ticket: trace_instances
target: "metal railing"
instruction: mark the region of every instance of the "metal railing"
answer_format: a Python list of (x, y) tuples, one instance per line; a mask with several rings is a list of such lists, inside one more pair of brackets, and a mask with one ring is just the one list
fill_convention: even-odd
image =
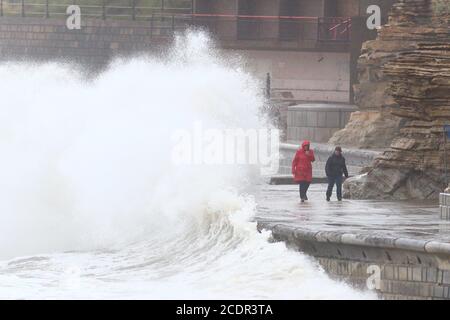
[(319, 18), (319, 34), (318, 38), (322, 41), (337, 41), (348, 42), (351, 38), (351, 34), (352, 22), (351, 18), (338, 18), (329, 17), (325, 18)]
[(83, 15), (87, 17), (103, 18), (130, 19), (142, 18), (143, 19), (150, 18), (152, 14), (161, 13), (174, 14), (193, 13), (193, 0), (96, 0), (0, 0), (0, 16), (7, 16), (38, 17), (49, 17), (62, 16), (66, 15), (66, 10), (69, 5), (78, 5), (81, 9)]
[[(67, 16), (66, 10), (69, 5), (76, 4), (80, 6), (82, 17), (108, 19), (147, 21), (146, 26), (154, 30), (159, 30), (154, 34), (165, 35), (171, 35), (177, 31), (192, 27), (206, 28), (221, 39), (244, 40), (269, 40), (302, 42), (307, 41), (319, 41), (346, 42), (350, 41), (351, 29), (351, 19), (346, 17), (311, 17), (289, 16), (265, 16), (243, 15), (209, 14), (194, 13), (192, 0), (123, 0), (14, 0), (0, 0), (0, 16), (40, 17), (46, 18)], [(178, 6), (173, 6), (174, 2)]]

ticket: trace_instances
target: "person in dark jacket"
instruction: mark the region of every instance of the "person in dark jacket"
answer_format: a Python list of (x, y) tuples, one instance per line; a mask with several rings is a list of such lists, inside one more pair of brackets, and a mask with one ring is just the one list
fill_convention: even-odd
[(326, 163), (326, 167), (325, 169), (328, 181), (328, 186), (326, 196), (327, 201), (330, 201), (331, 196), (333, 191), (334, 185), (336, 185), (338, 201), (342, 201), (342, 192), (343, 174), (348, 179), (348, 171), (346, 165), (345, 159), (342, 155), (342, 148), (338, 146), (335, 148), (335, 152), (328, 159)]

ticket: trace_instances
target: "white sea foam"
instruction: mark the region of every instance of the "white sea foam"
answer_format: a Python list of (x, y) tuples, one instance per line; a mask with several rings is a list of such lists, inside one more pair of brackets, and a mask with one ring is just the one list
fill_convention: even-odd
[(175, 166), (171, 160), (171, 133), (181, 128), (190, 128), (197, 121), (210, 128), (260, 128), (266, 126), (258, 114), (263, 101), (259, 93), (259, 84), (241, 69), (238, 60), (224, 60), (212, 47), (208, 37), (201, 33), (189, 33), (180, 37), (164, 59), (142, 57), (126, 61), (118, 61), (95, 81), (82, 81), (70, 66), (18, 64), (0, 66), (0, 92), (3, 100), (0, 106), (0, 260), (0, 298), (304, 298), (373, 298), (343, 284), (330, 280), (313, 261), (301, 254), (287, 250), (283, 243), (268, 243), (269, 233), (258, 233), (253, 218), (257, 206), (253, 197), (242, 192), (252, 177), (244, 168), (235, 166)]

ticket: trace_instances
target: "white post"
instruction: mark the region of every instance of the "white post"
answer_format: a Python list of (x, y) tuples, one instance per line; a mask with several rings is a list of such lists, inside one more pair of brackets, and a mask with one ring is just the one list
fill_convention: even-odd
[(439, 197), (440, 209), (440, 218), (446, 220), (450, 220), (450, 194), (448, 193), (441, 193)]

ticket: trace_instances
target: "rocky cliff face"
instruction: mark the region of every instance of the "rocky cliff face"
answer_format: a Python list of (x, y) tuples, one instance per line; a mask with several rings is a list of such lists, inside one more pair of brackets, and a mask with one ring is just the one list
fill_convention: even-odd
[[(363, 44), (361, 54), (358, 60), (358, 84), (354, 85), (355, 103), (360, 110), (352, 114), (350, 120), (344, 129), (335, 133), (329, 142), (331, 144), (349, 146), (360, 148), (384, 148), (388, 147), (393, 139), (398, 133), (403, 124), (402, 119), (390, 113), (392, 109), (398, 107), (397, 103), (388, 92), (389, 82), (383, 71), (383, 66), (390, 61), (396, 58), (399, 52), (407, 51), (413, 49), (417, 43), (414, 39), (404, 38), (399, 41), (379, 36), (376, 40), (368, 41)], [(383, 28), (389, 28), (388, 25)]]
[[(437, 10), (437, 5), (442, 5), (442, 0), (402, 0), (393, 8), (389, 23), (380, 30), (378, 40), (367, 45), (373, 56), (380, 49), (389, 42), (391, 55), (385, 62), (381, 69), (386, 94), (393, 102), (389, 107), (389, 114), (398, 119), (401, 126), (393, 138), (389, 148), (379, 157), (365, 174), (348, 180), (344, 187), (345, 197), (358, 198), (407, 199), (412, 198), (420, 199), (436, 198), (444, 188), (444, 148), (443, 125), (450, 124), (450, 30), (446, 11)], [(450, 0), (445, 0), (444, 5), (450, 5)], [(450, 156), (446, 160), (450, 164)]]

